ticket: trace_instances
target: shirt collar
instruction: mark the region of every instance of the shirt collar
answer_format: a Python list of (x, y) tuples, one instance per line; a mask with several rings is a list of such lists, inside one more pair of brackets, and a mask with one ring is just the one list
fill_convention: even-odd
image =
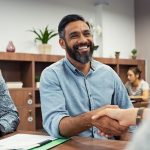
[[(79, 71), (75, 66), (71, 64), (69, 60), (68, 60), (66, 56), (65, 55), (64, 61), (69, 67), (72, 71), (76, 72)], [(90, 71), (95, 71), (96, 67), (93, 59), (91, 61), (91, 67)]]

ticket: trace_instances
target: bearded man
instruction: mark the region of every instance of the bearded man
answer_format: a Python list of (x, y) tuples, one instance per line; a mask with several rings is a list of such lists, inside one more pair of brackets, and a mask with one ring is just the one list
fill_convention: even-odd
[(97, 61), (92, 58), (93, 52), (95, 48), (93, 41), (93, 36), (91, 32), (90, 25), (82, 16), (74, 14), (70, 14), (62, 18), (60, 22), (58, 27), (59, 39), (59, 44), (66, 52), (65, 58), (51, 65), (43, 70), (40, 81), (40, 92), (41, 106), (43, 121), (43, 125), (45, 130), (51, 135), (57, 138), (64, 137), (70, 137), (76, 135), (87, 137), (99, 138), (103, 139), (110, 138), (114, 138), (114, 136), (118, 136), (122, 135), (127, 131), (126, 127), (120, 125), (117, 121), (105, 116), (101, 117), (95, 122), (92, 121), (92, 116), (106, 107), (113, 107), (113, 105), (117, 105), (121, 108), (126, 108), (133, 107), (126, 90), (122, 82), (118, 76), (113, 69), (108, 66)]

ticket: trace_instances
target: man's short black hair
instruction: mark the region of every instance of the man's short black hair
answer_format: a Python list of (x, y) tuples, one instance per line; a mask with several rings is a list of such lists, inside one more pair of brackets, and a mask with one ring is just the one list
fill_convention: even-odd
[(71, 23), (69, 22), (79, 21), (80, 20), (86, 23), (89, 27), (90, 29), (90, 26), (88, 22), (81, 16), (76, 14), (69, 14), (71, 15), (66, 15), (68, 16), (63, 17), (58, 26), (58, 30), (59, 36), (60, 38), (64, 38), (64, 30), (67, 24)]

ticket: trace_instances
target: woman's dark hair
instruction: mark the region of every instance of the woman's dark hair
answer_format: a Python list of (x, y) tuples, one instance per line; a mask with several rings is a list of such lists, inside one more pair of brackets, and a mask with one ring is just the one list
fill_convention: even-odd
[(68, 15), (64, 17), (63, 17), (58, 26), (58, 30), (59, 36), (60, 38), (64, 38), (65, 36), (64, 30), (67, 24), (71, 23), (69, 22), (79, 21), (80, 20), (86, 23), (89, 27), (90, 29), (90, 26), (88, 22), (81, 16), (76, 14), (71, 14), (69, 15)]
[(142, 71), (137, 67), (130, 67), (128, 70), (134, 71), (132, 72), (136, 75), (139, 75), (139, 80), (141, 77), (141, 75)]

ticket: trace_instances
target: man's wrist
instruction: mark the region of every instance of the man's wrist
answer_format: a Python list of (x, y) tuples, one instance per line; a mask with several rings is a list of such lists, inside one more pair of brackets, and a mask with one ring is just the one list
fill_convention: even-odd
[(128, 108), (130, 109), (125, 109), (125, 113), (124, 113), (126, 117), (125, 116), (126, 120), (125, 118), (127, 125), (127, 126), (134, 125), (136, 125), (136, 119), (138, 108)]
[(139, 108), (137, 112), (136, 121), (136, 125), (139, 125), (141, 122), (143, 118), (143, 116), (144, 108)]

